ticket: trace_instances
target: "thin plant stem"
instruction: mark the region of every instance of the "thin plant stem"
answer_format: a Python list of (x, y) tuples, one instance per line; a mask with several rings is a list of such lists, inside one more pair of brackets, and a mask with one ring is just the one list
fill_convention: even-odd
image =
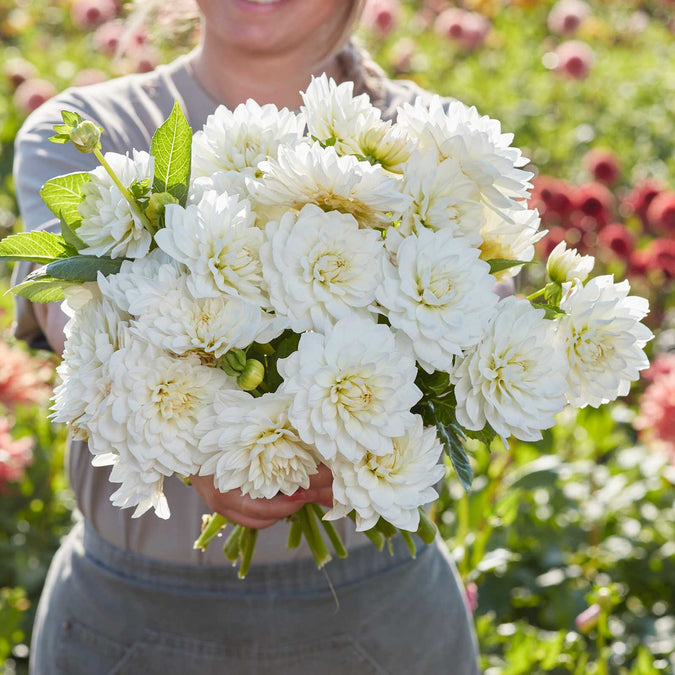
[(323, 519), (324, 513), (320, 506), (315, 504), (308, 505), (312, 508), (330, 540), (336, 555), (340, 558), (346, 558), (348, 554), (340, 536), (331, 522)]
[(225, 528), (228, 522), (225, 517), (218, 513), (214, 512), (207, 520), (198, 538), (194, 543), (193, 548), (195, 549), (206, 550), (210, 542), (218, 535), (221, 530)]

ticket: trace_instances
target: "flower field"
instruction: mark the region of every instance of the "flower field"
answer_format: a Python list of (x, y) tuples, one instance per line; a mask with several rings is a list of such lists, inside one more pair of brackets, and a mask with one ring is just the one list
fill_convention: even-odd
[[(467, 441), (475, 479), (468, 495), (450, 467), (432, 515), (456, 560), (476, 622), (483, 671), (489, 675), (609, 673), (643, 675), (675, 672), (675, 68), (675, 4), (673, 0), (368, 0), (359, 35), (377, 62), (393, 77), (412, 79), (423, 87), (459, 100), (498, 120), (532, 162), (525, 168), (536, 173), (529, 206), (539, 210), (547, 235), (536, 244), (543, 259), (561, 242), (597, 259), (595, 273), (629, 279), (633, 293), (648, 297), (651, 309), (645, 322), (656, 336), (646, 347), (652, 364), (626, 397), (599, 409), (565, 410), (540, 442), (513, 441), (507, 450), (497, 439), (487, 447), (476, 440)], [(26, 673), (30, 628), (51, 556), (70, 526), (73, 501), (64, 473), (65, 429), (47, 419), (56, 362), (47, 352), (30, 352), (11, 338), (12, 297), (0, 297), (0, 673)], [(191, 27), (176, 16), (179, 35), (171, 37), (165, 17), (153, 17), (151, 34), (141, 26), (123, 27), (125, 11), (117, 0), (0, 0), (0, 237), (21, 231), (11, 176), (13, 138), (28, 113), (59, 90), (133, 72), (142, 72), (189, 49)], [(526, 296), (546, 282), (540, 274), (526, 269), (516, 294)], [(0, 262), (0, 293), (9, 288), (10, 265)]]

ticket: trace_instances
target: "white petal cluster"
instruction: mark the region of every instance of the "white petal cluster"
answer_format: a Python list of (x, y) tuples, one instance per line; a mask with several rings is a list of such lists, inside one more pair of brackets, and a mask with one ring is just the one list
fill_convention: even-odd
[[(91, 178), (82, 188), (84, 198), (77, 207), (83, 220), (78, 229), (78, 237), (88, 246), (79, 252), (84, 255), (137, 258), (144, 256), (148, 253), (152, 239), (150, 234), (104, 168), (100, 166), (89, 173)], [(125, 187), (129, 188), (135, 181), (152, 180), (154, 169), (154, 158), (147, 153), (134, 150), (132, 158), (116, 153), (106, 153), (104, 157)]]
[(382, 278), (383, 241), (378, 231), (370, 229), (360, 229), (353, 216), (335, 211), (325, 212), (315, 205), (306, 204), (297, 215), (289, 211), (277, 222), (268, 223), (265, 232), (266, 239), (260, 250), (265, 279), (269, 288), (270, 300), (277, 314), (288, 318), (290, 327), (298, 333), (308, 330), (325, 331), (327, 326), (348, 315), (369, 317), (368, 307), (375, 301), (375, 292)]
[(595, 260), (592, 256), (583, 256), (577, 253), (576, 249), (566, 250), (566, 244), (563, 240), (552, 250), (547, 261), (546, 267), (548, 276), (551, 281), (561, 284), (576, 280), (584, 282), (593, 269)]
[(368, 453), (383, 455), (393, 452), (393, 439), (403, 435), (413, 416), (409, 409), (421, 398), (421, 392), (414, 383), (417, 371), (412, 353), (398, 344), (389, 328), (367, 320), (350, 317), (339, 321), (324, 335), (309, 332), (302, 335), (296, 352), (278, 362), (278, 369), (284, 380), (281, 390), (294, 396), (288, 416), (304, 442), (314, 445), (323, 459), (333, 459), (338, 452), (350, 460), (356, 460)]
[(643, 349), (646, 344), (653, 336), (650, 330), (639, 322), (649, 311), (647, 299), (628, 295), (630, 288), (628, 281), (614, 284), (612, 276), (604, 275), (592, 279), (584, 286), (578, 282), (567, 289), (560, 306), (567, 314), (555, 321), (558, 327), (556, 338), (563, 347), (570, 366), (567, 382), (567, 399), (575, 407), (580, 408), (589, 405), (596, 407), (628, 393), (631, 382), (639, 379), (639, 371), (648, 367), (649, 363)]
[(293, 397), (281, 393), (265, 394), (257, 399), (247, 393), (234, 391), (217, 393), (212, 412), (206, 411), (197, 427), (197, 433), (204, 433), (199, 446), (205, 457), (200, 470), (200, 475), (213, 475), (215, 487), (222, 492), (237, 489), (253, 498), (271, 498), (280, 492), (290, 496), (299, 488), (309, 488), (311, 474), (317, 473), (318, 457), (313, 448), (301, 440), (297, 432), (289, 421), (288, 412)]
[(195, 298), (190, 292), (187, 286), (188, 277), (182, 276), (175, 287), (157, 296), (155, 303), (148, 303), (138, 319), (131, 322), (131, 331), (139, 337), (167, 350), (180, 355), (189, 352), (212, 354), (215, 358), (219, 358), (232, 348), (247, 348), (266, 327), (264, 312), (257, 306), (238, 297), (224, 294), (217, 297)]
[(554, 323), (545, 319), (543, 310), (534, 309), (528, 301), (511, 296), (498, 303), (498, 312), (482, 342), (458, 363), (452, 375), (457, 403), (456, 414), (458, 422), (469, 430), (482, 430), (488, 423), (504, 440), (511, 435), (527, 441), (541, 439), (541, 430), (555, 425), (555, 415), (561, 411), (565, 404), (566, 379), (569, 368), (564, 353), (556, 346)]
[(212, 405), (217, 391), (235, 388), (234, 380), (218, 369), (201, 365), (198, 357), (193, 355), (177, 358), (127, 332), (120, 341), (119, 349), (109, 357), (109, 390), (97, 416), (89, 421), (90, 447), (99, 456), (97, 464), (112, 464), (114, 468), (111, 481), (124, 483), (112, 499), (119, 507), (140, 506), (134, 516), (140, 515), (146, 508), (156, 507), (158, 515), (169, 513), (161, 496), (161, 478), (177, 472), (184, 475), (195, 473), (199, 468), (201, 456), (197, 448), (201, 439), (196, 430), (198, 413)]
[(419, 150), (435, 149), (439, 161), (450, 157), (458, 162), (464, 175), (474, 182), (483, 202), (494, 209), (509, 208), (513, 199), (526, 199), (529, 195), (531, 174), (521, 169), (527, 162), (518, 149), (511, 146), (513, 134), (502, 134), (500, 122), (485, 116), (480, 116), (474, 107), (469, 107), (458, 101), (453, 101), (444, 106), (440, 97), (435, 96), (428, 107), (418, 98), (414, 105), (405, 104), (399, 109), (398, 122), (411, 137), (419, 139)]
[(422, 228), (428, 228), (434, 231), (448, 229), (457, 237), (464, 237), (471, 245), (479, 245), (482, 241), (480, 231), (486, 220), (484, 207), (480, 204), (480, 195), (474, 183), (464, 175), (458, 162), (450, 157), (438, 163), (436, 153), (431, 150), (424, 153), (415, 152), (404, 169), (402, 192), (412, 197), (412, 203), (402, 216), (400, 228), (400, 232), (405, 235), (416, 233)]
[(192, 175), (196, 178), (203, 176), (208, 177), (218, 171), (233, 171), (242, 172), (253, 176), (260, 162), (276, 155), (279, 146), (285, 144), (296, 145), (303, 136), (304, 121), (302, 117), (284, 108), (280, 110), (273, 104), (260, 105), (251, 98), (243, 104), (239, 105), (232, 111), (221, 105), (208, 118), (203, 130), (196, 132), (193, 137), (192, 150)]
[(254, 199), (263, 204), (300, 210), (306, 203), (314, 204), (326, 210), (335, 210), (353, 215), (362, 227), (379, 227), (389, 225), (398, 218), (410, 202), (410, 198), (400, 192), (397, 180), (377, 165), (372, 165), (353, 156), (339, 156), (334, 147), (323, 147), (318, 143), (279, 148), (277, 159), (263, 162), (258, 166), (263, 173), (261, 184), (249, 185)]
[(330, 464), (333, 475), (334, 508), (325, 515), (325, 520), (334, 520), (346, 516), (353, 510), (355, 514), (357, 532), (371, 529), (381, 517), (396, 527), (410, 531), (416, 531), (419, 525), (419, 507), (436, 499), (438, 495), (433, 485), (444, 476), (445, 470), (439, 459), (442, 453), (442, 447), (433, 428), (424, 430), (421, 417), (415, 416), (413, 422), (402, 436), (393, 439), (392, 451), (385, 455), (376, 455), (368, 452), (357, 462), (347, 460), (339, 455)]
[(174, 259), (184, 264), (189, 270), (188, 286), (195, 298), (216, 297), (223, 293), (241, 297), (262, 307), (268, 306), (259, 252), (264, 233), (254, 226), (249, 204), (233, 196), (207, 191), (199, 203), (183, 208), (177, 205), (168, 205), (165, 212), (165, 227), (156, 234), (156, 240), (159, 247)]
[(498, 298), (492, 291), (494, 280), (489, 271), (489, 265), (480, 259), (478, 249), (469, 246), (465, 240), (455, 238), (449, 229), (434, 232), (423, 227), (418, 234), (403, 239), (398, 248), (395, 265), (384, 259), (384, 280), (377, 292), (377, 298), (393, 328), (404, 333), (410, 340), (411, 346), (420, 365), (429, 372), (436, 370), (451, 372), (453, 359), (480, 342), (496, 310)]
[[(538, 211), (529, 209), (515, 201), (511, 208), (501, 209), (499, 213), (490, 209), (485, 209), (486, 220), (480, 231), (482, 242), (480, 246), (482, 259), (487, 261), (495, 259), (516, 260), (527, 262), (534, 260), (535, 250), (534, 244), (546, 235), (546, 230), (540, 230), (540, 217)], [(522, 266), (514, 266), (494, 274), (499, 280), (515, 276), (520, 270)]]
[(72, 316), (64, 328), (66, 339), (62, 361), (56, 369), (61, 381), (54, 391), (54, 421), (70, 424), (73, 437), (80, 440), (86, 440), (88, 436), (88, 423), (97, 413), (106, 395), (109, 382), (109, 363), (112, 355), (118, 347), (121, 330), (129, 316), (121, 312), (108, 300), (97, 293), (74, 312), (67, 312)]

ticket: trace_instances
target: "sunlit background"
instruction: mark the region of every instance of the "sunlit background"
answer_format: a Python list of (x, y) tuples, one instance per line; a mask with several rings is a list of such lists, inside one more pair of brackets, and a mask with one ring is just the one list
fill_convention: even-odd
[[(538, 444), (514, 443), (511, 447), (471, 445), (476, 480), (468, 497), (451, 473), (433, 514), (462, 574), (476, 622), (483, 668), (488, 675), (551, 673), (672, 673), (675, 669), (675, 84), (675, 2), (671, 0), (582, 1), (575, 0), (467, 0), (463, 2), (371, 0), (364, 13), (359, 37), (390, 76), (411, 79), (427, 89), (459, 99), (498, 119), (530, 159), (536, 176), (532, 199), (549, 234), (539, 243), (542, 258), (560, 241), (597, 257), (596, 272), (629, 279), (634, 293), (650, 297), (649, 325), (657, 336), (648, 348), (652, 365), (626, 399), (600, 409), (560, 415), (559, 425)], [(0, 673), (26, 673), (32, 620), (49, 561), (70, 523), (72, 502), (62, 470), (65, 432), (46, 420), (54, 364), (47, 353), (30, 354), (11, 339), (12, 300), (3, 294), (0, 298)], [(28, 113), (60, 90), (151, 68), (189, 50), (196, 30), (187, 13), (129, 16), (129, 8), (114, 0), (0, 0), (0, 237), (21, 230), (12, 183), (13, 138)], [(0, 263), (0, 294), (9, 287), (10, 266)]]

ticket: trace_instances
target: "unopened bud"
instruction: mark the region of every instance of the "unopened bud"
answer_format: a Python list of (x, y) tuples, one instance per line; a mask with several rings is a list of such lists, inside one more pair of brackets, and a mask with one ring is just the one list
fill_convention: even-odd
[(593, 604), (576, 617), (575, 622), (577, 628), (581, 633), (586, 634), (590, 632), (598, 623), (601, 612), (601, 607), (597, 604)]
[(265, 372), (263, 364), (255, 359), (250, 359), (246, 361), (245, 367), (237, 379), (237, 383), (242, 390), (246, 391), (253, 391), (263, 381)]
[(83, 153), (91, 153), (100, 147), (100, 142), (101, 132), (100, 128), (90, 121), (82, 121), (70, 131), (70, 139), (76, 149)]
[(227, 352), (224, 357), (227, 364), (232, 370), (238, 373), (242, 373), (246, 365), (246, 355), (243, 350), (236, 348)]
[(159, 226), (163, 221), (165, 209), (168, 204), (177, 204), (179, 203), (178, 199), (168, 192), (153, 193), (150, 197), (148, 205), (145, 210), (145, 214), (148, 218), (155, 226)]
[(566, 250), (566, 246), (565, 242), (560, 242), (553, 250), (549, 256), (547, 263), (547, 273), (551, 281), (555, 283), (561, 284), (577, 279), (582, 282), (587, 278), (593, 268), (595, 260), (592, 256), (582, 256), (577, 253), (576, 249)]

